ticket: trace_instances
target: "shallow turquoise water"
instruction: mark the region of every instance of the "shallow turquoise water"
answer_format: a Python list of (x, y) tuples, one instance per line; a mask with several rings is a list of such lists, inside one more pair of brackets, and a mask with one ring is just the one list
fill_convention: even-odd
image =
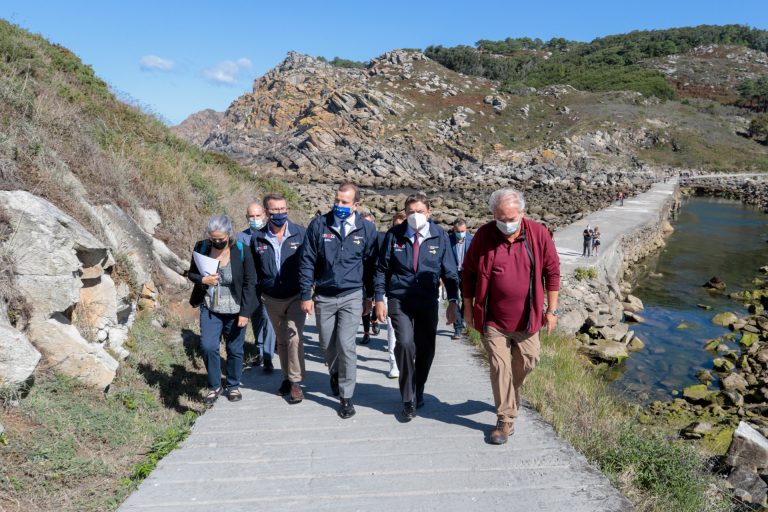
[[(768, 215), (737, 202), (710, 198), (689, 198), (672, 224), (676, 231), (670, 236), (664, 249), (644, 262), (649, 269), (633, 293), (644, 301), (645, 309), (641, 314), (647, 322), (630, 326), (647, 345), (643, 351), (632, 354), (626, 363), (615, 372), (618, 377), (613, 384), (615, 388), (642, 400), (669, 399), (672, 391), (697, 382), (694, 376), (701, 368), (712, 368), (712, 356), (702, 349), (705, 342), (728, 331), (711, 323), (711, 318), (719, 311), (733, 311), (739, 315), (747, 313), (741, 303), (727, 298), (727, 293), (756, 287), (750, 282), (760, 274), (758, 268), (768, 263)], [(724, 280), (728, 287), (725, 294), (713, 294), (700, 286), (715, 274)], [(697, 304), (710, 305), (712, 310), (700, 309)], [(678, 329), (679, 324), (687, 324), (688, 328)]]

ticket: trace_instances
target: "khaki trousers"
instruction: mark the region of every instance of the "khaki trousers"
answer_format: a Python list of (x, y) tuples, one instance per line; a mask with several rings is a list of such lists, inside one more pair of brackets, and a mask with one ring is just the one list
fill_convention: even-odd
[(518, 414), (522, 401), (520, 390), (527, 376), (534, 368), (539, 361), (540, 353), (540, 341), (538, 333), (518, 332), (506, 333), (489, 326), (486, 330), (483, 341), (489, 357), (491, 382), (498, 419), (507, 422), (514, 422)]
[(300, 295), (284, 299), (274, 298), (263, 294), (262, 299), (276, 334), (276, 345), (284, 380), (288, 380), (293, 383), (301, 382), (305, 374), (304, 348), (303, 341), (303, 331), (307, 315), (301, 311), (301, 304)]

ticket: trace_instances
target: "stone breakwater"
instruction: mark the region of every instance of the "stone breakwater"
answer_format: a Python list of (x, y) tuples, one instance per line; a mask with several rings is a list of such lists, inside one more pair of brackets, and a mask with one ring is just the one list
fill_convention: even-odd
[[(679, 202), (677, 183), (655, 183), (648, 192), (626, 200), (622, 206), (616, 204), (588, 216), (557, 232), (555, 241), (561, 261), (561, 289), (559, 331), (575, 335), (581, 344), (582, 351), (598, 362), (619, 363), (628, 356), (630, 351), (642, 349), (644, 343), (635, 336), (628, 321), (638, 319), (637, 312), (642, 310), (643, 303), (629, 293), (634, 264), (663, 246), (665, 237), (673, 230), (667, 219)], [(582, 257), (583, 240), (582, 234), (586, 226), (599, 227), (601, 231), (601, 245), (598, 256)]]
[(692, 195), (720, 197), (739, 200), (746, 204), (757, 207), (763, 210), (768, 210), (768, 174), (745, 174), (741, 175), (699, 176), (680, 179), (680, 187), (684, 192)]

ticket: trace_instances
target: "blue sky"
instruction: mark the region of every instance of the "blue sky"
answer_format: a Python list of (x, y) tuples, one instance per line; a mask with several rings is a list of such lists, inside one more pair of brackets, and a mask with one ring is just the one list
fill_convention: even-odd
[(738, 2), (650, 0), (644, 2), (551, 0), (546, 2), (505, 0), (443, 1), (424, 0), (350, 1), (244, 1), (221, 0), (155, 1), (1, 0), (0, 17), (73, 50), (109, 84), (174, 124), (204, 107), (223, 110), (242, 93), (251, 90), (253, 79), (278, 64), (290, 50), (316, 55), (367, 60), (393, 48), (408, 47), (423, 48), (431, 44), (473, 44), (476, 40), (526, 36), (547, 39), (555, 37), (587, 41), (596, 37), (636, 30), (707, 24), (740, 23), (768, 30), (768, 11), (764, 0)]

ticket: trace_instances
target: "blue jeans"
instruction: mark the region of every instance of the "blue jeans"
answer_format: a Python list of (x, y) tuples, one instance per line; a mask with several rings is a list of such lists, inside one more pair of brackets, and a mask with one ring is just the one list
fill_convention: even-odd
[(254, 337), (258, 352), (262, 356), (264, 360), (271, 361), (275, 351), (276, 341), (276, 335), (263, 302), (252, 315), (251, 320)]
[(200, 306), (201, 347), (207, 372), (209, 390), (219, 389), (221, 384), (220, 341), (223, 335), (226, 346), (227, 359), (226, 366), (227, 375), (226, 386), (227, 390), (239, 388), (243, 367), (244, 351), (244, 339), (245, 329), (237, 326), (238, 314), (221, 314), (212, 312), (204, 306)]

